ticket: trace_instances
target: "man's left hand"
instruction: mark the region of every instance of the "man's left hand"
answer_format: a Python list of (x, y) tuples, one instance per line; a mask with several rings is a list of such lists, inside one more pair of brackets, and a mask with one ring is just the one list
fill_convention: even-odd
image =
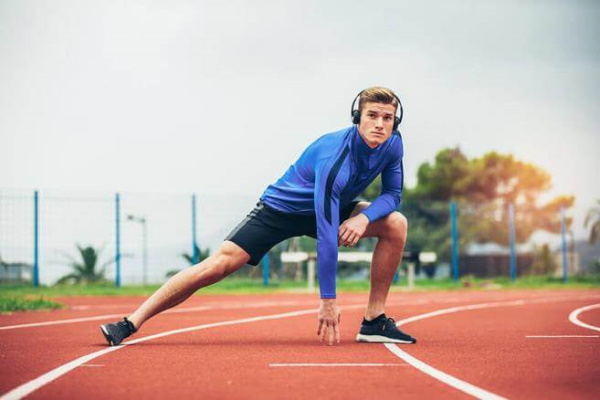
[(354, 247), (357, 243), (364, 233), (369, 223), (369, 220), (366, 215), (360, 213), (353, 217), (348, 219), (341, 224), (339, 228), (338, 235), (338, 245), (341, 245), (349, 247)]

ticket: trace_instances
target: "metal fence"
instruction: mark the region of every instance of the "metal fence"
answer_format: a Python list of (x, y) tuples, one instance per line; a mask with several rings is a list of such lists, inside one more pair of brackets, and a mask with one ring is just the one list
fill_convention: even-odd
[[(0, 196), (0, 281), (5, 282), (27, 282), (50, 285), (75, 272), (79, 274), (93, 262), (94, 271), (103, 271), (102, 276), (116, 285), (158, 283), (165, 281), (169, 275), (194, 263), (210, 249), (214, 251), (225, 236), (253, 207), (256, 199), (239, 196), (142, 194), (128, 193), (70, 193), (66, 192), (2, 190)], [(417, 278), (459, 278), (463, 276), (490, 277), (504, 276), (513, 279), (526, 275), (542, 275), (566, 278), (581, 269), (569, 229), (569, 220), (564, 209), (540, 219), (533, 211), (519, 206), (418, 201), (402, 203), (400, 210), (409, 220), (409, 235), (401, 275), (411, 265), (416, 268)], [(300, 252), (315, 253), (315, 240), (305, 237), (286, 241), (273, 248), (259, 268), (243, 268), (235, 275), (264, 282), (291, 280), (305, 280), (308, 272), (308, 261), (282, 262), (281, 253)], [(338, 270), (339, 279), (367, 280), (369, 262), (340, 262)], [(357, 249), (340, 249), (346, 251), (373, 252), (376, 239), (362, 239)]]
[(448, 266), (447, 276), (457, 279), (463, 276), (486, 277), (506, 277), (514, 280), (521, 276), (538, 275), (560, 277), (565, 281), (570, 274), (585, 272), (581, 267), (575, 250), (574, 239), (570, 227), (572, 220), (568, 218), (566, 209), (557, 205), (555, 210), (540, 209), (527, 205), (504, 204), (500, 202), (483, 203), (419, 201), (404, 203), (401, 211), (408, 217), (410, 227), (407, 247), (407, 251), (434, 251), (438, 256), (437, 266)]
[[(2, 190), (0, 194), (0, 279), (4, 282), (26, 281), (36, 284), (52, 284), (74, 271), (73, 264), (85, 264), (91, 262), (84, 258), (83, 251), (91, 248), (97, 256), (96, 270), (104, 269), (105, 278), (118, 284), (161, 283), (169, 273), (190, 266), (188, 259), (194, 260), (200, 256), (196, 249), (214, 248), (222, 239), (230, 228), (244, 215), (242, 204), (253, 205), (252, 201), (226, 196), (221, 197), (209, 196), (121, 193), (74, 193), (50, 191), (32, 191)], [(203, 204), (212, 204), (210, 209), (202, 208)]]

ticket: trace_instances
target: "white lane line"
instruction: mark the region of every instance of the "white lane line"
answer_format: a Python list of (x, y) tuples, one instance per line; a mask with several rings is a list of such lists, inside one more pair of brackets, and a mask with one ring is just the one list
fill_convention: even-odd
[[(310, 309), (271, 315), (254, 317), (206, 324), (164, 332), (128, 341), (118, 346), (109, 347), (81, 357), (54, 369), (30, 381), (23, 384), (1, 396), (0, 400), (11, 400), (20, 399), (28, 395), (49, 383), (66, 374), (76, 368), (96, 358), (131, 345), (171, 335), (218, 327), (240, 324), (262, 321), (279, 319), (304, 315), (317, 313), (318, 309)], [(342, 309), (364, 308), (364, 304), (339, 307)]]
[(600, 335), (529, 335), (524, 337), (528, 338), (596, 338), (600, 337)]
[(134, 303), (123, 303), (121, 304), (99, 305), (76, 305), (69, 307), (67, 307), (68, 310), (81, 311), (91, 310), (108, 309), (116, 308), (131, 307), (135, 307), (138, 305)]
[[(221, 305), (204, 306), (181, 308), (177, 308), (165, 311), (163, 314), (196, 312), (199, 311), (222, 309), (260, 308), (267, 306), (282, 306), (297, 305), (297, 302), (262, 302), (258, 303)], [(24, 328), (47, 326), (65, 324), (91, 321), (115, 318), (122, 318), (126, 313), (119, 314), (109, 314), (96, 316), (75, 318), (22, 324), (5, 326), (0, 326), (0, 330), (6, 330)]]
[[(1, 396), (0, 400), (19, 399), (35, 391), (81, 365), (86, 363), (91, 360), (125, 347), (128, 345), (142, 342), (166, 336), (198, 330), (230, 325), (298, 316), (317, 312), (317, 309), (312, 309), (260, 317), (255, 317), (221, 322), (202, 325), (165, 332), (129, 341), (118, 346), (110, 347), (88, 354), (56, 368), (30, 381), (23, 384)], [(473, 309), (505, 305), (499, 303), (483, 303), (483, 304), (460, 307), (455, 307), (445, 310), (456, 310), (454, 311), (446, 311), (442, 310), (402, 320), (397, 324), (406, 323), (434, 316), (457, 311), (461, 309)], [(387, 306), (409, 305), (414, 303), (423, 304), (428, 303), (428, 301), (409, 302), (403, 302), (391, 303)], [(354, 305), (340, 306), (341, 309), (353, 309), (366, 307), (363, 303)], [(524, 303), (523, 299), (506, 303), (506, 305), (519, 305)], [(500, 396), (493, 399), (502, 399)], [(397, 350), (403, 353), (400, 349)]]
[(271, 363), (268, 367), (383, 367), (388, 367), (409, 366), (408, 364), (404, 363)]
[(582, 313), (589, 310), (593, 309), (600, 308), (600, 304), (595, 304), (593, 305), (586, 306), (575, 310), (569, 315), (569, 321), (570, 321), (576, 325), (581, 326), (581, 327), (593, 330), (600, 331), (600, 327), (594, 326), (583, 322), (578, 319), (578, 316)]
[[(387, 343), (383, 345), (394, 354), (409, 364), (430, 376), (438, 380), (463, 392), (480, 399), (493, 400), (503, 400), (505, 398), (490, 392), (464, 381), (450, 375), (431, 366), (401, 350), (397, 345)], [(516, 300), (513, 301), (489, 303), (485, 303), (463, 306), (453, 307), (423, 314), (404, 319), (397, 322), (397, 326), (424, 319), (446, 314), (463, 311), (497, 307), (525, 305), (526, 300)]]
[[(411, 365), (425, 373), (455, 388), (480, 399), (492, 399), (496, 400), (504, 398), (488, 391), (461, 380), (434, 368), (410, 355), (393, 344), (384, 344), (390, 351)], [(497, 307), (517, 306), (525, 304), (535, 304), (557, 302), (565, 300), (576, 300), (582, 298), (597, 298), (597, 295), (585, 295), (587, 296), (569, 297), (534, 298), (527, 300), (519, 300), (500, 302), (485, 303), (463, 306), (459, 306), (435, 311), (407, 318), (397, 322), (397, 326), (420, 320), (437, 316), (456, 312), (488, 308)], [(575, 319), (579, 313), (592, 308), (600, 307), (600, 304), (595, 305), (582, 308), (571, 314)], [(587, 325), (577, 320), (576, 324), (581, 323)], [(592, 327), (594, 329), (600, 330), (600, 328)]]
[[(183, 313), (221, 309), (238, 309), (257, 308), (273, 306), (274, 307), (287, 306), (308, 305), (315, 302), (282, 301), (262, 302), (252, 303), (239, 303), (220, 305), (210, 305), (194, 307), (179, 308), (171, 309), (160, 314)], [(68, 319), (44, 321), (40, 322), (4, 326), (0, 326), (0, 330), (7, 330), (24, 328), (39, 327), (82, 322), (118, 318), (122, 318), (127, 312), (119, 314), (110, 314), (87, 317), (72, 318)], [(429, 304), (430, 300), (416, 300), (394, 303), (394, 305), (414, 305)]]
[(122, 318), (124, 314), (110, 314), (106, 315), (103, 315), (91, 317), (87, 317), (67, 319), (32, 323), (13, 325), (5, 326), (1, 326), (0, 330), (7, 330), (23, 328), (36, 327), (55, 325), (73, 323), (90, 321), (107, 319), (112, 318)]
[(385, 347), (412, 366), (429, 375), (461, 391), (480, 399), (492, 400), (504, 400), (506, 399), (483, 389), (461, 380), (432, 367), (429, 365), (417, 359), (400, 349), (395, 344), (385, 343)]

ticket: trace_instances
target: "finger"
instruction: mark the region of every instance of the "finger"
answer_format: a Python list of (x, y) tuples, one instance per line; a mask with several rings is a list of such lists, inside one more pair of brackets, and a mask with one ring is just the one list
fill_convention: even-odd
[(353, 235), (350, 235), (347, 239), (345, 244), (347, 247), (351, 247), (353, 242)]
[[(340, 333), (339, 324), (340, 323), (336, 324), (334, 328), (335, 328), (335, 332), (336, 342), (339, 343), (340, 343)], [(339, 316), (338, 318), (338, 323), (339, 321)]]
[(337, 324), (334, 322), (332, 327), (329, 327), (329, 344), (330, 346), (334, 344), (334, 338), (335, 332), (337, 328)]
[(320, 335), (321, 333), (323, 322), (323, 320), (318, 320), (317, 329), (317, 335)]
[(322, 328), (321, 335), (321, 342), (324, 342), (326, 334), (329, 328), (328, 324), (326, 323), (325, 323)]
[(345, 244), (345, 246), (349, 247), (353, 247), (355, 242), (354, 241), (354, 235), (350, 235), (352, 236), (349, 236)]
[(352, 246), (352, 243), (356, 235), (357, 234), (351, 231), (348, 231), (344, 238), (344, 246)]
[(341, 235), (339, 239), (340, 243), (341, 243), (345, 246), (348, 241), (349, 232), (347, 231)]

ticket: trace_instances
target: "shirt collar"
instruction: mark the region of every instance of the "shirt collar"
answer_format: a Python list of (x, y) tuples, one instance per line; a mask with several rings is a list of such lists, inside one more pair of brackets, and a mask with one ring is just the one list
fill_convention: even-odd
[(361, 156), (367, 156), (371, 155), (377, 151), (381, 147), (381, 145), (374, 148), (370, 148), (359, 133), (358, 126), (354, 124), (353, 129), (353, 146), (355, 150), (356, 155), (360, 157)]

